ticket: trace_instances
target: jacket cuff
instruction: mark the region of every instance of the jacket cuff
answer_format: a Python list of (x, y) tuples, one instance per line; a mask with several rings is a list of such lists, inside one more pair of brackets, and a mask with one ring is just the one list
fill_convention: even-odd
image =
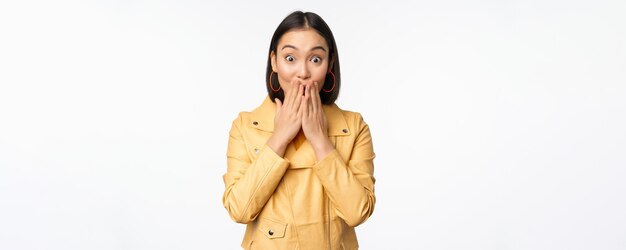
[(271, 162), (282, 166), (284, 164), (290, 165), (289, 164), (290, 162), (286, 159), (280, 156), (275, 152), (266, 144), (264, 144), (260, 150), (259, 154), (257, 158), (258, 159), (263, 158), (270, 159)]

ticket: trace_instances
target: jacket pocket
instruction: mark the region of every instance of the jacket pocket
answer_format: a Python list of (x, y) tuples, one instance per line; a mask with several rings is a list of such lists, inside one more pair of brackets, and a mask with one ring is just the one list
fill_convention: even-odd
[(269, 239), (280, 238), (284, 238), (287, 225), (288, 224), (274, 220), (260, 217), (258, 223), (257, 230), (258, 230)]

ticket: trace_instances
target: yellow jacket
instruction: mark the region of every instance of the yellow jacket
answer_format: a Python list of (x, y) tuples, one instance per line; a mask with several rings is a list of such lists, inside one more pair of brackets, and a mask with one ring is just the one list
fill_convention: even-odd
[(341, 110), (335, 104), (322, 106), (328, 121), (328, 135), (336, 149), (318, 163), (311, 145), (306, 140), (297, 150), (293, 144), (289, 144), (282, 158), (264, 144), (272, 136), (276, 105), (267, 97), (261, 106), (250, 112), (241, 112), (233, 122), (229, 135), (227, 154), (227, 172), (223, 177), (225, 184), (223, 203), (234, 222), (247, 224), (246, 232), (241, 246), (246, 249), (359, 249), (354, 227), (362, 223), (372, 214), (375, 204), (373, 168), (374, 153), (369, 128), (359, 113)]

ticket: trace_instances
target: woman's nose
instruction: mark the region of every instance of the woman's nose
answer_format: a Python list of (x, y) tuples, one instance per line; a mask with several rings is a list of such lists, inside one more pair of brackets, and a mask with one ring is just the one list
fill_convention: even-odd
[(304, 80), (309, 78), (310, 76), (310, 72), (306, 63), (303, 63), (299, 68), (297, 73), (297, 77)]

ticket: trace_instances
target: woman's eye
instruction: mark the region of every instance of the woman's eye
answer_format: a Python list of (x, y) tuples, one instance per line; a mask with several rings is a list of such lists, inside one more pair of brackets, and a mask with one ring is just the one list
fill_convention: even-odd
[(316, 56), (317, 57), (313, 57), (311, 60), (312, 62), (317, 63), (321, 62), (321, 58)]
[(286, 56), (285, 59), (290, 62), (292, 62), (296, 59), (294, 57), (289, 55), (290, 56)]

